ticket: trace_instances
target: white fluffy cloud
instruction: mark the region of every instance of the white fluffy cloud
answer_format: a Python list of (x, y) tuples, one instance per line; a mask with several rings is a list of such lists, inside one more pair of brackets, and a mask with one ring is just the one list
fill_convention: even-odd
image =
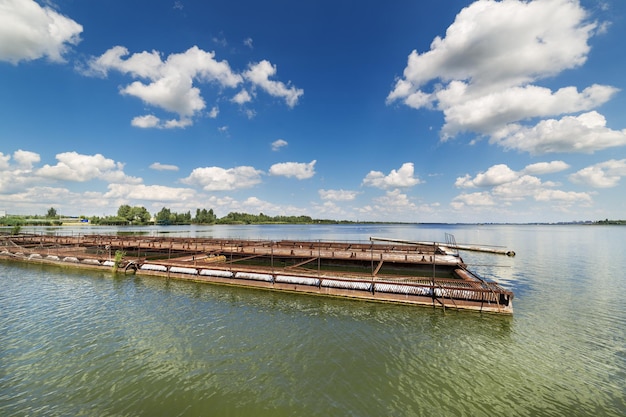
[(34, 60), (39, 58), (46, 57), (54, 62), (64, 62), (63, 56), (68, 50), (70, 45), (77, 45), (80, 41), (80, 34), (83, 30), (82, 26), (73, 20), (58, 13), (49, 7), (42, 7), (37, 2), (30, 0), (3, 0), (0, 4), (0, 61), (7, 61), (14, 64), (24, 61)]
[(219, 115), (219, 107), (215, 106), (213, 107), (212, 107), (208, 114), (208, 117), (214, 119)]
[(322, 200), (343, 201), (353, 201), (360, 192), (354, 191), (340, 189), (338, 190), (331, 190), (319, 189), (318, 192)]
[(514, 201), (521, 201), (529, 198), (543, 202), (553, 202), (559, 204), (568, 204), (576, 202), (585, 204), (591, 202), (591, 197), (588, 193), (564, 191), (553, 189), (560, 184), (550, 181), (543, 181), (539, 178), (531, 174), (539, 175), (550, 174), (568, 169), (569, 165), (561, 161), (552, 161), (550, 162), (542, 162), (529, 165), (520, 171), (515, 171), (504, 164), (498, 164), (491, 167), (484, 172), (478, 173), (473, 179), (469, 174), (456, 179), (455, 186), (459, 188), (482, 188), (483, 191), (472, 193), (464, 193), (454, 198), (451, 204), (453, 208), (459, 210), (466, 206), (480, 207), (500, 204), (507, 205)]
[(544, 117), (589, 110), (605, 103), (619, 91), (615, 88), (601, 85), (594, 85), (585, 89), (579, 93), (575, 87), (567, 87), (553, 92), (549, 89), (536, 86), (511, 87), (501, 91), (490, 92), (476, 97), (468, 97), (466, 86), (458, 88), (453, 87), (435, 94), (444, 110), (446, 124), (442, 131), (444, 138), (452, 137), (463, 131), (470, 131), (491, 136), (499, 127), (522, 120), (526, 120), (538, 117)]
[(272, 96), (285, 99), (286, 102), (289, 107), (294, 107), (297, 103), (301, 95), (303, 95), (304, 91), (293, 86), (290, 86), (278, 81), (270, 80), (270, 77), (274, 76), (277, 71), (276, 66), (272, 65), (269, 61), (265, 60), (258, 63), (250, 65), (248, 70), (244, 73), (245, 78)]
[[(579, 91), (577, 87), (569, 86), (554, 90), (532, 84), (584, 64), (590, 50), (588, 40), (598, 31), (606, 29), (606, 25), (589, 21), (587, 13), (578, 2), (569, 0), (497, 1), (478, 0), (462, 10), (448, 28), (444, 38), (434, 38), (429, 51), (420, 54), (415, 49), (409, 56), (406, 68), (387, 98), (388, 103), (400, 101), (410, 107), (435, 109), (444, 113), (445, 121), (440, 133), (443, 141), (463, 132), (470, 132), (491, 136), (491, 142), (507, 148), (538, 154), (550, 152), (588, 152), (626, 144), (625, 131), (613, 131), (607, 128), (604, 118), (592, 110), (610, 100), (619, 90), (615, 87), (595, 84)], [(577, 117), (566, 116), (559, 120), (543, 120), (532, 127), (521, 124), (537, 118), (559, 117), (565, 114), (587, 112)]]
[(606, 118), (595, 111), (576, 116), (566, 116), (558, 120), (553, 119), (543, 120), (533, 127), (523, 127), (516, 124), (508, 126), (493, 136), (491, 141), (500, 145), (507, 149), (526, 151), (532, 154), (542, 154), (558, 152), (569, 152), (590, 153), (607, 148), (626, 145), (626, 129), (619, 131), (606, 127)]
[[(33, 176), (32, 165), (40, 161), (40, 156), (34, 152), (19, 150), (13, 153), (13, 161), (11, 155), (5, 155), (0, 151), (0, 193), (13, 193), (22, 191), (27, 187), (38, 182), (38, 179)], [(16, 164), (12, 163), (15, 160)]]
[(315, 168), (316, 160), (314, 160), (309, 163), (302, 163), (292, 162), (278, 163), (271, 166), (269, 171), (270, 175), (277, 176), (294, 177), (301, 180), (304, 179), (309, 179), (315, 175)]
[(538, 201), (560, 202), (571, 203), (590, 203), (592, 200), (590, 195), (586, 193), (580, 192), (569, 192), (558, 190), (544, 189), (535, 194), (534, 198)]
[(422, 215), (426, 213), (432, 214), (438, 207), (437, 203), (428, 205), (426, 204), (418, 205), (412, 201), (410, 197), (399, 189), (387, 190), (384, 195), (377, 197), (372, 200), (374, 204), (363, 206), (357, 209), (359, 215), (377, 219), (383, 221), (393, 218), (402, 218), (408, 221), (419, 221)]
[(370, 171), (362, 181), (362, 185), (385, 189), (411, 187), (421, 183), (420, 179), (414, 176), (414, 163), (405, 163), (397, 170), (393, 170), (387, 175), (379, 171)]
[(178, 171), (179, 167), (175, 165), (165, 164), (163, 164), (159, 162), (156, 162), (150, 165), (150, 169), (156, 170), (159, 171)]
[(564, 70), (582, 65), (585, 61), (589, 48), (587, 41), (596, 25), (585, 22), (586, 14), (577, 2), (566, 0), (554, 0), (526, 2), (516, 0), (503, 2), (487, 1), (477, 1), (462, 10), (448, 29), (444, 38), (437, 37), (432, 42), (430, 51), (420, 54), (415, 50), (410, 54), (403, 78), (397, 81), (395, 88), (389, 95), (388, 100), (408, 99), (424, 85), (437, 78), (445, 82), (457, 80), (471, 80), (471, 93), (480, 94), (484, 91), (495, 92), (507, 87), (522, 85), (542, 77), (554, 75)]
[[(143, 80), (135, 81), (121, 89), (121, 93), (137, 97), (149, 104), (177, 114), (183, 119), (187, 119), (206, 107), (204, 100), (200, 94), (200, 89), (194, 86), (194, 81), (201, 82), (214, 82), (223, 87), (235, 87), (242, 82), (241, 76), (233, 72), (226, 61), (216, 61), (214, 52), (206, 52), (196, 46), (192, 47), (182, 53), (170, 54), (164, 62), (157, 51), (136, 53), (129, 56), (129, 50), (121, 46), (115, 46), (90, 62), (90, 70), (94, 73), (106, 76), (109, 71), (114, 70)], [(143, 79), (148, 80), (147, 84)]]
[(617, 186), (621, 177), (626, 176), (626, 159), (618, 160), (613, 159), (608, 161), (600, 163), (584, 168), (569, 176), (570, 181), (575, 182), (573, 183), (588, 185), (597, 188), (608, 188)]
[(167, 120), (163, 120), (153, 115), (145, 115), (143, 116), (137, 116), (131, 120), (131, 125), (135, 127), (142, 128), (156, 128), (161, 129), (184, 128), (194, 124), (190, 118), (184, 118)]
[(284, 147), (288, 145), (288, 142), (282, 139), (277, 139), (276, 141), (272, 142), (271, 146), (273, 151), (277, 151)]
[(164, 201), (171, 202), (188, 201), (196, 196), (195, 190), (188, 188), (181, 188), (156, 185), (134, 184), (108, 184), (108, 191), (104, 194), (104, 198), (111, 199), (126, 199), (131, 198), (135, 200), (155, 201), (160, 202)]
[[(182, 53), (172, 53), (164, 59), (158, 51), (145, 51), (132, 54), (124, 46), (115, 46), (90, 61), (86, 74), (105, 76), (113, 70), (137, 79), (119, 90), (121, 94), (137, 97), (147, 104), (179, 115), (179, 120), (162, 121), (154, 115), (138, 116), (131, 121), (133, 126), (145, 128), (183, 128), (192, 125), (192, 118), (207, 107), (200, 88), (201, 83), (215, 83), (220, 89), (236, 87), (246, 82), (251, 84), (252, 94), (244, 87), (230, 100), (240, 105), (251, 102), (255, 96), (254, 89), (258, 87), (272, 96), (284, 99), (289, 107), (295, 106), (302, 95), (303, 90), (276, 80), (270, 80), (276, 73), (276, 67), (266, 60), (253, 64), (242, 74), (234, 72), (227, 61), (217, 61), (214, 52), (208, 52), (194, 46)], [(207, 115), (212, 118), (217, 117), (218, 111), (217, 107), (213, 107)], [(252, 110), (246, 110), (246, 115), (250, 118), (256, 113)]]
[(244, 89), (243, 89), (232, 98), (231, 101), (240, 105), (242, 105), (251, 101), (252, 101), (252, 98), (248, 92)]
[(492, 195), (505, 201), (520, 201), (525, 199), (528, 197), (533, 197), (544, 190), (548, 187), (554, 187), (556, 184), (552, 182), (543, 182), (537, 177), (529, 175), (522, 175), (508, 182), (503, 183), (492, 188), (491, 193)]
[(415, 209), (416, 205), (410, 201), (409, 197), (399, 189), (394, 189), (396, 190), (387, 191), (384, 196), (381, 196), (374, 199), (374, 201), (381, 210), (388, 212), (407, 212), (407, 210), (411, 210)]
[[(90, 62), (89, 69), (91, 73), (106, 76), (110, 70), (115, 70), (132, 77), (142, 79), (133, 82), (120, 90), (121, 93), (137, 97), (148, 104), (178, 114), (185, 123), (170, 123), (170, 127), (183, 127), (189, 124), (188, 119), (207, 107), (199, 89), (193, 82), (211, 82), (216, 83), (221, 87), (235, 87), (243, 81), (242, 77), (232, 71), (227, 61), (216, 61), (214, 52), (207, 52), (195, 46), (182, 53), (172, 53), (163, 61), (159, 52), (155, 51), (150, 52), (146, 51), (130, 55), (127, 48), (120, 46), (115, 46)], [(143, 127), (154, 127), (158, 126), (154, 118), (144, 116), (145, 120), (137, 119), (135, 125)]]
[[(19, 150), (14, 152), (13, 159), (0, 153), (0, 201), (8, 201), (13, 209), (38, 207), (42, 204), (64, 207), (76, 213), (79, 209), (90, 214), (103, 207), (109, 208), (110, 201), (99, 192), (76, 192), (62, 186), (54, 187), (44, 184), (82, 183), (94, 180), (102, 181), (110, 184), (115, 182), (118, 187), (131, 187), (141, 183), (142, 179), (126, 175), (123, 170), (124, 164), (105, 157), (99, 154), (93, 155), (85, 155), (74, 152), (68, 152), (57, 154), (57, 164), (51, 166), (47, 164), (40, 168), (35, 167), (40, 163), (41, 158), (39, 154), (29, 151)], [(127, 200), (134, 197), (128, 194), (122, 197)]]
[[(553, 173), (567, 169), (570, 166), (562, 161), (552, 161), (550, 162), (542, 162), (529, 165), (520, 171), (514, 171), (505, 164), (497, 164), (492, 166), (485, 171), (477, 174), (473, 178), (468, 174), (462, 177), (458, 177), (454, 183), (457, 188), (496, 188), (506, 185), (508, 186), (517, 184), (517, 185), (533, 183), (538, 185), (542, 184), (539, 179), (528, 174), (533, 174), (537, 175)], [(554, 185), (551, 183), (543, 183), (543, 185), (547, 184)]]
[(568, 169), (570, 166), (563, 161), (559, 161), (541, 162), (533, 164), (527, 166), (523, 169), (523, 173), (534, 175), (539, 175), (559, 172)]
[[(33, 212), (33, 207), (38, 208), (45, 213), (44, 208), (47, 209), (52, 205), (57, 207), (69, 201), (81, 201), (81, 195), (70, 191), (66, 188), (58, 187), (35, 186), (33, 187), (23, 188), (18, 190), (14, 193), (8, 194), (0, 194), (0, 202), (4, 202), (9, 203), (12, 208), (19, 210), (20, 208), (29, 210), (29, 214)], [(96, 203), (91, 207), (97, 207)]]
[(201, 187), (206, 191), (220, 191), (240, 189), (245, 188), (249, 188), (261, 182), (261, 176), (263, 172), (249, 166), (242, 166), (228, 169), (218, 167), (204, 167), (194, 169), (189, 176), (180, 181), (186, 184)]
[(18, 164), (20, 168), (28, 169), (32, 169), (33, 165), (40, 162), (41, 159), (39, 154), (29, 151), (25, 151), (20, 149), (14, 152), (13, 157)]
[(142, 128), (154, 128), (160, 126), (160, 119), (153, 115), (146, 115), (142, 116), (138, 116), (132, 119), (131, 124), (132, 126)]
[(55, 155), (58, 162), (56, 165), (45, 165), (36, 171), (36, 175), (41, 178), (64, 181), (83, 182), (98, 179), (110, 182), (132, 183), (136, 184), (141, 182), (141, 179), (127, 176), (123, 171), (124, 164), (105, 157), (101, 154), (91, 155), (85, 155), (74, 152), (66, 152)]
[(468, 175), (457, 179), (454, 185), (460, 188), (487, 187), (500, 185), (514, 180), (518, 177), (517, 173), (504, 164), (500, 164), (490, 167), (486, 172), (477, 174), (473, 179)]
[(11, 158), (11, 156), (9, 155), (4, 155), (1, 151), (0, 153), (0, 170), (7, 170), (9, 167), (9, 162)]
[(481, 207), (490, 207), (495, 205), (495, 201), (489, 192), (477, 192), (475, 193), (469, 193), (471, 194), (464, 193), (454, 198), (451, 204), (453, 208), (460, 210), (462, 208), (466, 206)]

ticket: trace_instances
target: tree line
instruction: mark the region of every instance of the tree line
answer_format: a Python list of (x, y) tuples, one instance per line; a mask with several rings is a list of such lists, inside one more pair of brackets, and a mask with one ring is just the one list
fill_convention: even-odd
[[(69, 219), (73, 221), (87, 222), (96, 225), (146, 225), (150, 224), (169, 225), (208, 224), (338, 224), (348, 224), (357, 222), (345, 220), (315, 219), (305, 215), (295, 216), (269, 216), (262, 213), (258, 215), (240, 212), (230, 212), (226, 216), (218, 218), (212, 209), (197, 209), (192, 217), (191, 211), (181, 213), (173, 212), (168, 208), (164, 207), (153, 217), (144, 206), (120, 205), (116, 215), (103, 217), (95, 216), (89, 217), (85, 216), (66, 218), (60, 215), (54, 207), (50, 208), (45, 215), (0, 215), (0, 226), (6, 226), (13, 227), (16, 232), (23, 226), (60, 226)], [(585, 224), (606, 225), (626, 225), (626, 220), (614, 220), (607, 219), (590, 222)], [(359, 223), (373, 223), (360, 221)]]
[(219, 218), (212, 209), (198, 208), (193, 216), (191, 211), (179, 213), (165, 207), (153, 216), (144, 206), (121, 205), (118, 209), (116, 215), (108, 216), (93, 216), (65, 217), (59, 214), (55, 208), (51, 207), (45, 215), (23, 216), (12, 215), (0, 218), (0, 225), (9, 226), (25, 226), (38, 225), (45, 226), (60, 225), (64, 222), (82, 222), (97, 225), (146, 225), (150, 224), (169, 225), (208, 224), (302, 224), (323, 223), (327, 224), (354, 223), (350, 221), (342, 221), (323, 219), (314, 219), (309, 216), (302, 215), (298, 216), (287, 216), (283, 215), (271, 216), (262, 213), (254, 214), (239, 212), (230, 212), (226, 216)]
[(170, 208), (164, 207), (152, 217), (145, 207), (138, 206), (134, 207), (127, 205), (122, 205), (119, 208), (116, 216), (99, 217), (95, 216), (88, 219), (92, 224), (103, 225), (144, 225), (148, 224), (169, 225), (204, 224), (232, 224), (295, 223), (305, 224), (316, 223), (341, 223), (333, 220), (316, 220), (308, 216), (269, 216), (262, 213), (258, 215), (254, 214), (235, 212), (230, 212), (225, 216), (220, 218), (214, 213), (213, 209), (200, 208), (196, 209), (194, 216), (190, 211), (180, 213), (172, 211)]

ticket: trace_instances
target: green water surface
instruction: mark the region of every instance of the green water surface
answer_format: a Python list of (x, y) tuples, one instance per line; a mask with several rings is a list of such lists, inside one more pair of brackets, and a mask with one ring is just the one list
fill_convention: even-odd
[[(626, 309), (623, 297), (626, 288), (624, 239), (626, 228), (567, 226), (467, 226), (453, 228), (458, 242), (503, 243), (517, 251), (515, 259), (481, 254), (461, 254), (483, 275), (496, 279), (516, 293), (514, 317), (418, 307), (381, 304), (175, 281), (162, 278), (127, 276), (0, 261), (0, 416), (538, 416), (621, 416), (626, 414)], [(352, 233), (360, 238), (376, 231), (401, 238), (452, 231), (446, 225), (424, 231), (408, 226), (371, 230), (328, 228), (326, 234)], [(280, 228), (256, 229), (256, 233), (280, 233)], [(304, 227), (295, 234), (320, 233)], [(287, 227), (282, 233), (295, 233)]]

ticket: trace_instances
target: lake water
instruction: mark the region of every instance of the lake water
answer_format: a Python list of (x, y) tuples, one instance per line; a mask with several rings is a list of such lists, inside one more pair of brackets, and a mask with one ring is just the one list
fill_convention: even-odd
[(156, 227), (125, 229), (75, 228), (37, 229), (51, 233), (109, 233), (124, 232), (180, 236), (365, 241), (371, 236), (440, 242), (446, 233), (454, 234), (458, 243), (502, 245), (517, 252), (515, 257), (463, 252), (462, 257), (476, 271), (515, 292), (513, 317), (410, 306), (383, 304), (174, 281), (162, 278), (127, 276), (0, 261), (0, 415), (5, 416), (578, 416), (626, 416), (626, 226), (383, 225), (297, 226), (270, 226)]

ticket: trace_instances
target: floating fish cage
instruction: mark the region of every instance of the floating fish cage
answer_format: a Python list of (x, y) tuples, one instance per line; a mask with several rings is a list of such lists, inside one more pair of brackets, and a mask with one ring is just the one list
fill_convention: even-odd
[[(486, 280), (469, 270), (452, 244), (422, 243), (375, 239), (367, 242), (313, 241), (283, 240), (278, 241), (229, 239), (99, 235), (69, 236), (26, 235), (0, 237), (0, 258), (10, 258), (30, 262), (64, 264), (89, 268), (115, 268), (119, 272), (146, 275), (155, 275), (194, 281), (368, 300), (512, 314), (513, 293), (505, 289), (495, 282)], [(120, 262), (114, 261), (116, 252), (124, 257)]]

